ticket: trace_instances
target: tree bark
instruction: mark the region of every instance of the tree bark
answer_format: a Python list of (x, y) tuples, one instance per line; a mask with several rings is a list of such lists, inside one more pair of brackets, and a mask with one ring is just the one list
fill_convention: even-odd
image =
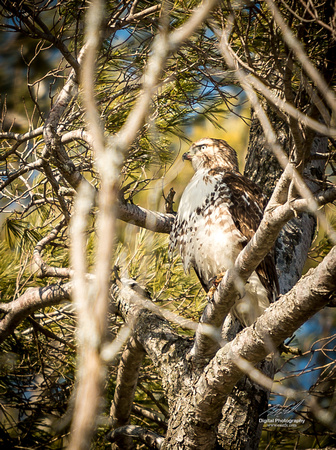
[[(131, 412), (141, 364), (145, 355), (143, 348), (139, 346), (133, 338), (130, 339), (121, 357), (121, 360), (119, 364), (115, 391), (110, 413), (115, 428), (123, 427), (129, 424)], [(134, 448), (132, 437), (122, 434), (115, 436), (115, 444), (112, 448), (116, 449), (129, 450)]]

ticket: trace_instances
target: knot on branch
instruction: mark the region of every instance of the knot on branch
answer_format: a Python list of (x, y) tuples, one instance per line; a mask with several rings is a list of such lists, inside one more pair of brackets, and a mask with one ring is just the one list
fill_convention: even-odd
[(173, 187), (171, 187), (169, 192), (166, 198), (164, 194), (163, 195), (163, 196), (165, 200), (165, 207), (166, 213), (175, 213), (173, 209), (174, 199), (176, 192)]

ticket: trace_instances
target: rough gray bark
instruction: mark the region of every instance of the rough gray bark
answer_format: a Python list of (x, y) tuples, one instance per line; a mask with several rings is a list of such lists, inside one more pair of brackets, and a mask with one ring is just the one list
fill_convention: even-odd
[[(269, 392), (265, 387), (253, 382), (246, 375), (237, 384), (228, 398), (222, 410), (222, 419), (218, 427), (218, 436), (217, 440), (219, 448), (227, 450), (242, 449), (257, 449), (259, 445), (262, 429), (262, 424), (259, 423), (259, 417), (267, 408), (269, 397)], [(263, 362), (257, 365), (258, 369), (269, 378), (273, 378), (274, 374), (274, 368), (273, 359), (263, 361)]]

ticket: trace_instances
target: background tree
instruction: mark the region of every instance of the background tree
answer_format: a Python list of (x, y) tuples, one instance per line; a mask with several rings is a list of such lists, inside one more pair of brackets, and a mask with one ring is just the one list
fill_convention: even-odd
[[(1, 203), (3, 226), (1, 294), (2, 440), (8, 447), (87, 448), (92, 440), (99, 447), (114, 445), (124, 449), (144, 445), (157, 448), (258, 448), (271, 388), (277, 397), (276, 405), (296, 403), (295, 410), (304, 423), (300, 437), (296, 426), (282, 434), (266, 421), (271, 433), (263, 438), (271, 445), (324, 446), (335, 443), (334, 414), (334, 310), (321, 315), (319, 339), (297, 343), (304, 353), (273, 360), (279, 345), (325, 305), (333, 305), (336, 280), (335, 232), (329, 219), (331, 208), (320, 208), (335, 201), (334, 170), (335, 62), (335, 3), (327, 0), (316, 6), (310, 3), (252, 2), (232, 5), (224, 1), (156, 3), (144, 1), (86, 2), (76, 0), (52, 2), (1, 1), (2, 50), (12, 55), (1, 63), (9, 68), (2, 98)], [(166, 238), (175, 216), (172, 212), (175, 171), (176, 137), (188, 141), (191, 126), (199, 116), (219, 125), (222, 110), (242, 115), (243, 89), (253, 109), (245, 172), (260, 185), (270, 199), (261, 225), (211, 298), (206, 300), (195, 278), (183, 274), (179, 259), (168, 260)], [(274, 244), (281, 291), (279, 300), (250, 327), (241, 331), (228, 313), (237, 296), (235, 279), (245, 281)], [(294, 372), (288, 373), (290, 361), (296, 362), (301, 374), (314, 372), (314, 379), (293, 384)], [(307, 276), (301, 277), (310, 251), (315, 260)], [(283, 378), (272, 386), (274, 370)]]

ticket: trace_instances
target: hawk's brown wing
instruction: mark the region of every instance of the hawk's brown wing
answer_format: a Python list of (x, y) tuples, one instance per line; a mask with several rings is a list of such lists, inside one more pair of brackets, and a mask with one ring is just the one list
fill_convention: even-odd
[[(266, 205), (266, 199), (257, 185), (252, 181), (238, 173), (230, 172), (223, 173), (223, 183), (230, 187), (231, 196), (230, 211), (236, 226), (246, 238), (245, 246), (248, 243), (255, 233), (262, 219), (264, 209)], [(274, 301), (274, 297), (278, 294), (279, 288), (273, 252), (272, 250), (259, 265), (256, 270), (261, 282), (267, 291), (270, 303)]]

